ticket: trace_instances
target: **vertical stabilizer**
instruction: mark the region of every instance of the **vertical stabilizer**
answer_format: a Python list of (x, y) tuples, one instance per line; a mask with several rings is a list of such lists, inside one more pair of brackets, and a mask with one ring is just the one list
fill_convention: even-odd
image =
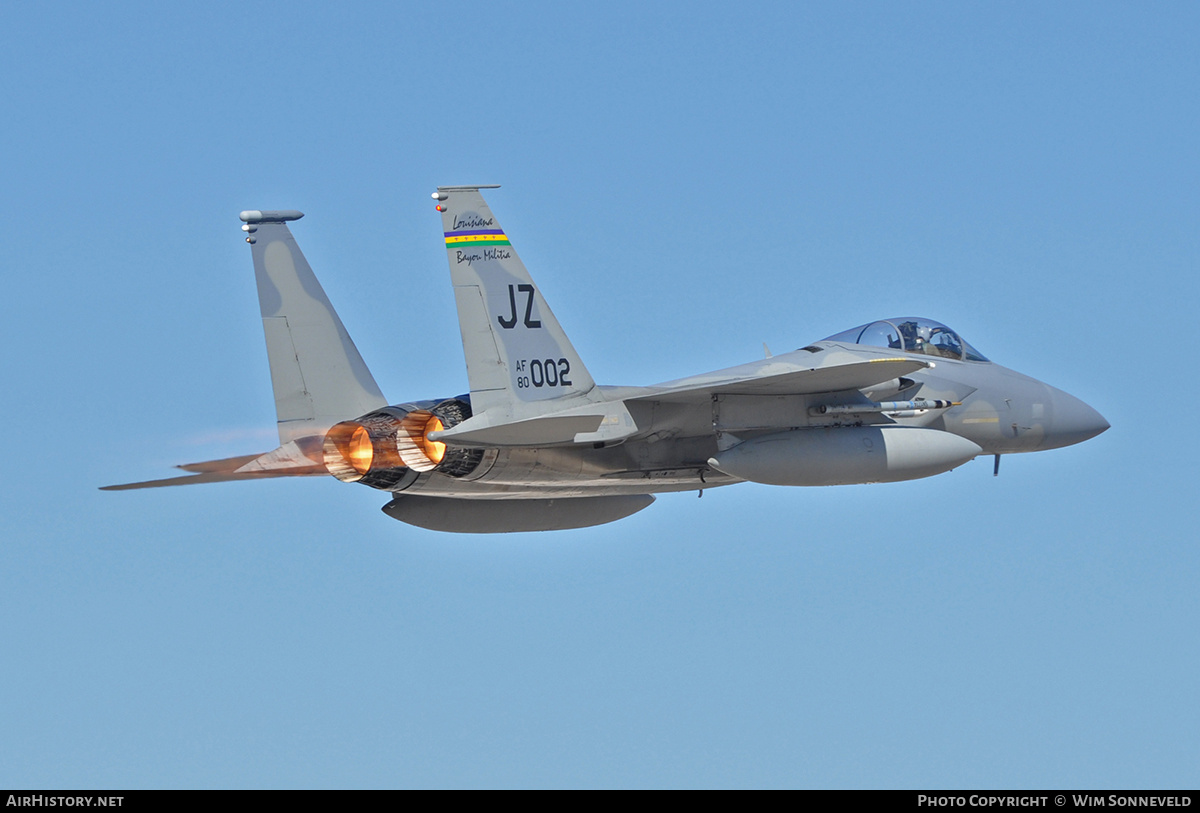
[(254, 211), (241, 212), (251, 248), (275, 397), (280, 445), (299, 438), (323, 434), (330, 426), (386, 405), (385, 399), (285, 223), (304, 216), (298, 211)]
[(464, 187), (439, 187), (434, 196), (442, 215), (444, 237), (456, 299), (474, 413), (490, 413), (494, 419), (527, 417), (561, 409), (565, 400), (588, 400), (596, 385), (479, 191), (479, 186)]

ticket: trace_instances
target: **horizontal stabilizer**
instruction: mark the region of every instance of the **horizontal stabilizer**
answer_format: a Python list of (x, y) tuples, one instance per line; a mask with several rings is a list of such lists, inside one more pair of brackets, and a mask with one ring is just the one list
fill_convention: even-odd
[[(194, 474), (163, 479), (101, 487), (101, 490), (115, 491), (217, 482), (284, 477), (329, 475), (323, 463), (312, 460), (294, 440), (266, 454), (242, 456), (182, 465), (177, 467)], [(305, 447), (311, 452), (315, 447), (311, 439), (306, 439)]]
[(231, 472), (263, 456), (262, 454), (252, 454), (222, 459), (181, 465), (176, 467), (182, 470), (196, 473)]
[(100, 490), (112, 491), (127, 490), (218, 482), (241, 481), (245, 480), (287, 477), (328, 475), (328, 471), (322, 466), (314, 466), (306, 470), (292, 469), (284, 471), (240, 472), (223, 473), (215, 472), (196, 474), (164, 479), (101, 487)]

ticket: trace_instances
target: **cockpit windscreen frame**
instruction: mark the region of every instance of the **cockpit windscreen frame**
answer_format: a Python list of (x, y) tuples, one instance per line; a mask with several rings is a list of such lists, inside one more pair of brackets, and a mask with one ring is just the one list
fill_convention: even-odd
[(902, 317), (890, 319), (877, 320), (828, 337), (825, 341), (830, 341), (880, 347), (912, 353), (956, 360), (983, 362), (990, 361), (963, 339), (959, 334), (940, 322), (920, 317)]

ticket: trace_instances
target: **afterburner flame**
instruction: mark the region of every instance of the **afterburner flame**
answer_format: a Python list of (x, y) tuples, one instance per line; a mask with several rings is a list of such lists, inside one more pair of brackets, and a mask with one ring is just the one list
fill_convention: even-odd
[(347, 457), (349, 462), (354, 469), (361, 474), (365, 474), (370, 470), (374, 455), (374, 450), (368, 430), (363, 426), (359, 426), (353, 433), (349, 441)]
[(427, 436), (431, 432), (444, 429), (441, 420), (427, 410), (417, 410), (405, 416), (401, 424), (401, 430), (397, 437), (397, 447), (404, 465), (418, 472), (432, 471), (445, 456), (446, 446), (442, 443), (430, 441)]
[(423, 449), (427, 457), (436, 464), (440, 463), (444, 457), (447, 446), (443, 443), (429, 440), (428, 435), (433, 432), (444, 431), (444, 425), (440, 419), (435, 416), (426, 422), (422, 433)]
[[(327, 432), (323, 445), (323, 455), (326, 468), (333, 476), (344, 482), (357, 482), (363, 478), (365, 471), (364, 465), (368, 467), (374, 451), (370, 448), (369, 433), (361, 423), (347, 421), (337, 424)], [(366, 442), (368, 458), (366, 462), (362, 461), (364, 440)]]
[(470, 416), (469, 405), (450, 398), (430, 408), (417, 408), (413, 405), (390, 406), (365, 415), (355, 420), (338, 423), (327, 431), (323, 445), (323, 459), (328, 472), (343, 482), (360, 482), (371, 487), (398, 491), (410, 485), (419, 474), (437, 470), (451, 477), (462, 477), (476, 469), (482, 459), (483, 451), (448, 447), (443, 443), (430, 440), (428, 435), (456, 425)]

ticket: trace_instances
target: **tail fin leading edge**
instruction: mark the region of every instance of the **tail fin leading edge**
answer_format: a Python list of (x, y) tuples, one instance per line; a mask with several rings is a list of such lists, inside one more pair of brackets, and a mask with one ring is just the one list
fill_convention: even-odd
[(479, 191), (480, 186), (465, 187), (439, 187), (434, 197), (438, 200), (466, 360), (473, 410), (477, 415), (487, 411), (497, 418), (517, 418), (549, 412), (547, 401), (586, 397), (596, 385)]
[(324, 433), (330, 426), (386, 405), (386, 400), (289, 230), (287, 222), (304, 216), (298, 211), (243, 211), (240, 216), (249, 235), (276, 405), (280, 444)]

